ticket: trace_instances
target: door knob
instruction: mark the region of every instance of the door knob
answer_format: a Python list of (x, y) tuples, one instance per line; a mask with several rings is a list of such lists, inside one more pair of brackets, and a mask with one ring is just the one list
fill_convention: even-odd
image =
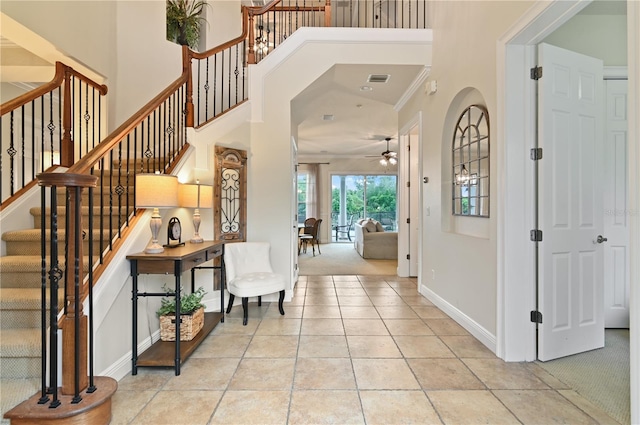
[(602, 236), (603, 235), (598, 235), (596, 241), (596, 242), (601, 244), (602, 243), (607, 241), (608, 240), (607, 238)]

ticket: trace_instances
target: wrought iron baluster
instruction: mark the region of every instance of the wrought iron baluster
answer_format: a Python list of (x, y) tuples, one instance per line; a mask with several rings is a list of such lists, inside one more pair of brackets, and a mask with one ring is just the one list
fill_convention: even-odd
[[(108, 232), (109, 236), (108, 241), (109, 250), (113, 250), (113, 210), (114, 206), (113, 197), (114, 190), (113, 185), (113, 180), (114, 150), (111, 150), (109, 154), (109, 176), (108, 180), (109, 184), (108, 196), (109, 200), (109, 215), (108, 219), (109, 223)], [(120, 147), (120, 144), (117, 145)]]
[[(58, 295), (59, 281), (63, 275), (62, 271), (59, 267), (58, 254), (58, 228), (57, 205), (57, 186), (52, 186), (50, 190), (50, 205), (51, 211), (50, 218), (51, 222), (50, 227), (50, 267), (49, 276), (50, 294), (49, 337), (50, 352), (49, 375), (49, 392), (52, 396), (51, 408), (56, 408), (61, 404), (58, 398), (58, 352), (58, 324), (57, 320), (58, 310)], [(42, 350), (47, 350), (45, 345)]]
[[(94, 303), (93, 296), (93, 263), (94, 255), (93, 250), (94, 239), (93, 232), (94, 226), (93, 219), (94, 201), (93, 197), (94, 193), (94, 189), (90, 186), (88, 189), (88, 250), (88, 279), (87, 283), (88, 287), (89, 311), (89, 327), (88, 331), (89, 335), (88, 347), (89, 375), (89, 386), (87, 389), (87, 393), (93, 393), (97, 389), (94, 382), (94, 331), (93, 333), (94, 325), (94, 311), (93, 307)], [(98, 230), (102, 233), (102, 228)]]
[(36, 148), (35, 125), (35, 105), (34, 101), (31, 102), (31, 168), (31, 174), (30, 181), (34, 181), (36, 174), (36, 163), (37, 153)]
[[(213, 56), (213, 115), (215, 118), (216, 114), (216, 103), (217, 81), (216, 75), (217, 67), (217, 60), (218, 56), (217, 54)], [(206, 71), (206, 83), (205, 87), (206, 93), (206, 99), (209, 100), (209, 58), (207, 58), (206, 63), (207, 64)], [(206, 111), (206, 121), (210, 117)]]
[(100, 167), (100, 176), (99, 199), (99, 209), (100, 213), (99, 218), (99, 252), (100, 264), (103, 264), (104, 258), (105, 243), (104, 238), (104, 206), (104, 194), (105, 176), (104, 157), (99, 161)]
[(15, 173), (14, 157), (17, 152), (14, 146), (15, 140), (14, 113), (12, 110), (10, 113), (10, 143), (7, 152), (9, 156), (10, 165), (9, 163), (10, 173), (10, 185), (9, 189), (10, 191), (10, 195), (14, 195)]
[[(122, 197), (125, 192), (124, 188), (122, 184), (122, 165), (123, 161), (122, 154), (123, 149), (122, 148), (123, 142), (120, 142), (118, 148), (119, 158), (118, 162), (117, 177), (117, 184), (115, 187), (115, 191), (118, 197), (118, 204), (117, 229), (115, 229), (115, 233), (120, 237), (121, 233), (122, 219), (122, 207), (123, 201)], [(126, 148), (128, 153), (128, 148), (130, 144), (130, 132), (126, 137)], [(110, 238), (113, 239), (113, 233)], [(109, 229), (113, 232), (114, 229)]]
[(40, 205), (41, 211), (40, 224), (41, 234), (40, 232), (41, 246), (41, 330), (41, 396), (37, 404), (46, 404), (49, 400), (46, 389), (47, 367), (47, 357), (46, 353), (47, 339), (47, 317), (46, 313), (47, 309), (47, 279), (46, 238), (46, 188), (42, 187), (40, 191)]
[(81, 187), (77, 186), (72, 189), (75, 190), (74, 209), (75, 213), (74, 228), (74, 255), (73, 262), (74, 266), (73, 270), (74, 274), (74, 396), (71, 403), (76, 404), (83, 400), (80, 394), (80, 330), (80, 283), (79, 279), (80, 275), (80, 248), (82, 241), (82, 229), (80, 225), (81, 221)]
[(25, 114), (24, 104), (21, 108), (21, 133), (20, 137), (21, 141), (21, 168), (20, 170), (21, 182), (18, 183), (19, 187), (24, 187), (25, 183), (25, 118), (24, 114)]
[[(196, 113), (197, 119), (196, 121), (198, 125), (201, 123), (200, 118), (201, 118), (200, 111), (201, 102), (202, 100), (200, 92), (201, 67), (202, 60), (197, 60), (197, 86), (196, 84), (197, 90), (197, 109)], [(206, 97), (205, 99), (205, 109), (206, 107)], [(205, 118), (206, 116), (206, 108), (205, 110)], [(208, 62), (208, 57), (207, 60)]]

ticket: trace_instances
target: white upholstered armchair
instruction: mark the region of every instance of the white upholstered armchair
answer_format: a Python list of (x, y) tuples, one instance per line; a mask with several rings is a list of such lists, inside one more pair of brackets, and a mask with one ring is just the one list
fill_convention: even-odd
[(279, 313), (284, 316), (283, 302), (285, 294), (285, 280), (283, 276), (273, 272), (269, 256), (270, 244), (266, 242), (238, 242), (226, 244), (224, 256), (227, 288), (230, 295), (226, 312), (230, 313), (236, 295), (242, 298), (243, 314), (243, 324), (246, 325), (248, 320), (248, 297), (258, 297), (258, 305), (261, 306), (261, 296), (273, 293), (279, 292)]

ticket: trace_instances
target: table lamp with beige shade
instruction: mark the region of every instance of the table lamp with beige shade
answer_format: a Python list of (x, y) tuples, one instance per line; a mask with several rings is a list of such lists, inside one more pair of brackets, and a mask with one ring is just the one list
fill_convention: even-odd
[(152, 235), (152, 241), (143, 252), (151, 254), (164, 252), (163, 246), (158, 243), (158, 235), (162, 222), (159, 210), (161, 208), (170, 208), (178, 206), (178, 180), (176, 176), (169, 175), (156, 172), (155, 174), (147, 173), (136, 174), (136, 186), (135, 190), (136, 202), (136, 208), (153, 208), (150, 224)]
[(195, 184), (179, 184), (179, 206), (187, 208), (194, 208), (193, 220), (194, 230), (194, 234), (190, 242), (193, 243), (202, 243), (203, 239), (199, 234), (199, 228), (201, 223), (200, 208), (213, 208), (213, 186), (200, 184), (198, 180)]

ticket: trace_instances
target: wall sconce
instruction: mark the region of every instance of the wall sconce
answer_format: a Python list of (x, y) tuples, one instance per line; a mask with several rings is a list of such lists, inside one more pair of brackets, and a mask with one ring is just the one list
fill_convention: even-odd
[(151, 254), (164, 252), (163, 246), (158, 243), (158, 234), (162, 223), (159, 208), (169, 208), (178, 206), (178, 180), (176, 176), (157, 173), (154, 174), (141, 173), (136, 175), (135, 185), (136, 208), (153, 208), (150, 224), (152, 235), (152, 241), (143, 252)]
[(199, 234), (199, 228), (201, 223), (200, 208), (213, 208), (213, 186), (202, 185), (197, 182), (195, 184), (183, 184), (179, 185), (179, 205), (182, 207), (191, 208), (195, 208), (193, 216), (194, 234), (193, 238), (189, 241), (192, 243), (202, 243), (203, 239)]

